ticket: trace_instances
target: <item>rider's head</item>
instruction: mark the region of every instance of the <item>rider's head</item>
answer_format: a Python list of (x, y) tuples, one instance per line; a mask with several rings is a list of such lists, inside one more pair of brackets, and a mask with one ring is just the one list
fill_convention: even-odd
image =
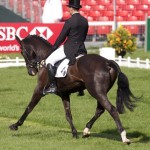
[(75, 12), (79, 12), (78, 11), (82, 6), (80, 4), (80, 0), (69, 0), (69, 4), (66, 6), (69, 7), (69, 11), (71, 15), (75, 13)]

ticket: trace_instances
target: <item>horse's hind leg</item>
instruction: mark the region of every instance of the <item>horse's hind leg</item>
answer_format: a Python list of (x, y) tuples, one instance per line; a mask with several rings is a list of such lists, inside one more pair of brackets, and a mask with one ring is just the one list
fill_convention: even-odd
[(125, 143), (130, 144), (130, 140), (126, 138), (126, 132), (123, 127), (119, 117), (117, 109), (110, 103), (107, 97), (107, 96), (101, 94), (100, 98), (98, 99), (101, 104), (110, 114), (114, 120), (117, 126), (117, 128), (119, 132), (121, 135), (121, 136), (123, 143)]
[(97, 106), (95, 114), (92, 118), (86, 125), (86, 127), (83, 132), (83, 138), (90, 136), (90, 130), (95, 122), (101, 115), (102, 114), (103, 114), (105, 110), (99, 102), (97, 102)]
[(72, 132), (72, 134), (74, 138), (78, 138), (77, 130), (76, 129), (74, 125), (72, 120), (72, 116), (70, 106), (70, 99), (69, 94), (68, 96), (62, 97), (62, 101), (64, 106), (66, 117), (66, 118), (70, 125)]

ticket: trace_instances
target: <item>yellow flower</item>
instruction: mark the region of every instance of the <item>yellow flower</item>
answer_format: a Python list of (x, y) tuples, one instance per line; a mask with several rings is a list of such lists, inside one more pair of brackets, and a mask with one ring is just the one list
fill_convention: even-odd
[(120, 40), (120, 38), (116, 38), (116, 41), (119, 42)]
[(127, 45), (132, 46), (133, 42), (130, 40), (128, 40)]
[(135, 51), (136, 49), (136, 39), (135, 37), (131, 35), (130, 31), (125, 28), (121, 25), (122, 26), (119, 26), (116, 30), (111, 32), (111, 33), (107, 35), (107, 46), (109, 46), (115, 48), (115, 50), (119, 53), (123, 50), (127, 51), (128, 52)]
[(114, 41), (112, 39), (110, 42), (110, 45), (112, 45)]
[(123, 41), (124, 45), (127, 41), (125, 40)]

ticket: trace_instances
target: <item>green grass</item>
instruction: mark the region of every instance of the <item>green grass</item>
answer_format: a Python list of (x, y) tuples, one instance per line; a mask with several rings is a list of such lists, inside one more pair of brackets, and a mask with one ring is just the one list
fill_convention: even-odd
[(1, 53), (0, 56), (1, 60), (2, 58), (5, 59), (8, 57), (11, 59), (13, 59), (17, 57), (22, 58), (23, 58), (21, 54), (19, 53), (3, 53), (5, 54)]
[[(149, 83), (150, 79), (150, 71), (142, 69), (136, 69), (122, 68), (123, 72), (128, 76), (130, 83), (131, 88), (133, 92), (137, 97), (143, 94), (143, 99), (137, 103), (136, 109), (132, 112), (127, 111), (126, 113), (119, 116), (127, 132), (127, 136), (133, 143), (129, 146), (122, 143), (114, 122), (110, 115), (106, 111), (96, 122), (91, 130), (91, 136), (87, 139), (82, 139), (82, 130), (84, 129), (85, 125), (94, 114), (96, 105), (96, 101), (85, 91), (86, 95), (83, 97), (78, 97), (76, 93), (71, 95), (71, 106), (74, 123), (78, 131), (79, 135), (79, 139), (73, 139), (71, 134), (69, 125), (65, 118), (65, 115), (62, 103), (59, 97), (52, 95), (48, 95), (44, 97), (33, 111), (28, 117), (23, 125), (19, 129), (18, 131), (10, 131), (8, 126), (17, 121), (24, 111), (31, 98), (33, 91), (37, 81), (37, 77), (28, 76), (26, 68), (22, 67), (16, 68), (8, 68), (0, 69), (0, 77), (1, 81), (0, 88), (0, 150), (70, 150), (117, 150), (149, 150), (150, 144), (150, 129), (149, 131), (150, 117), (149, 118), (150, 110), (149, 108), (150, 104), (150, 91), (149, 93), (150, 85)], [(110, 101), (115, 105), (116, 89), (116, 83), (109, 94)]]
[(125, 57), (131, 57), (133, 59), (140, 58), (141, 60), (150, 59), (150, 52), (146, 52), (142, 49), (137, 49), (136, 51), (130, 54), (131, 53), (127, 53)]

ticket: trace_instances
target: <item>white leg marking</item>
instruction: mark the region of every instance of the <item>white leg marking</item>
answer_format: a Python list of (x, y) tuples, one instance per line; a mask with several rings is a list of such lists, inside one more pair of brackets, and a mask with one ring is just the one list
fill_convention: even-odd
[(128, 139), (127, 139), (126, 135), (126, 131), (125, 130), (121, 132), (121, 136), (123, 143), (130, 144), (130, 140)]
[(83, 136), (88, 135), (90, 135), (90, 131), (89, 128), (85, 128), (83, 132)]

